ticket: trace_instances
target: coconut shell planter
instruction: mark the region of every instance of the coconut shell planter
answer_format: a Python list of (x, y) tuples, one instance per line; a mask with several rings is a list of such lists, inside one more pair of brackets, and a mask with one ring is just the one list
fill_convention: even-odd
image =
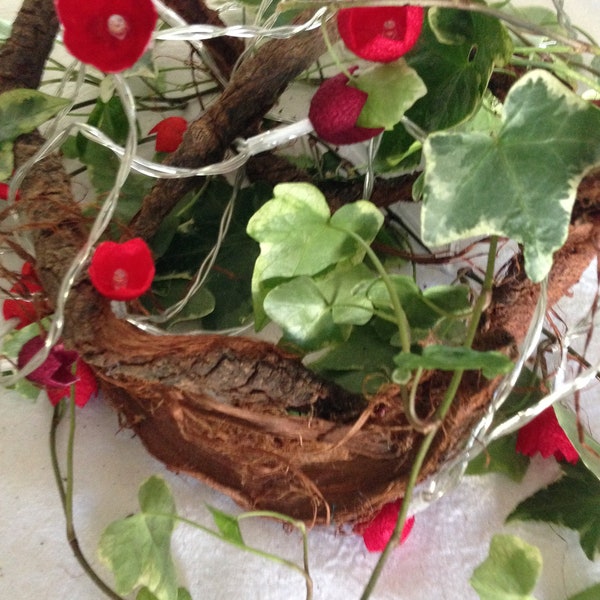
[[(245, 20), (234, 10), (215, 11), (198, 2), (26, 0), (0, 53), (0, 115), (12, 123), (2, 131), (1, 168), (5, 197), (3, 243), (24, 265), (15, 271), (5, 268), (5, 383), (26, 393), (44, 388), (53, 404), (85, 404), (98, 387), (123, 426), (132, 430), (151, 454), (175, 472), (191, 475), (232, 497), (244, 509), (274, 512), (311, 525), (355, 526), (369, 522), (390, 504), (405, 500), (390, 548), (398, 541), (414, 486), (452, 468), (462, 473), (471, 459), (486, 450), (500, 421), (510, 434), (583, 385), (596, 371), (584, 353), (564, 353), (564, 361), (579, 361), (578, 384), (556, 389), (543, 349), (561, 347), (561, 324), (545, 314), (577, 283), (599, 250), (600, 111), (592, 99), (600, 93), (596, 60), (600, 50), (549, 10), (540, 14), (494, 9), (482, 3), (425, 2), (408, 5), (343, 7), (287, 2), (276, 5), (277, 20)], [(49, 54), (60, 32), (67, 53), (80, 62), (63, 70), (65, 87), (50, 94), (43, 80)], [(577, 410), (573, 410), (571, 433), (595, 460)], [(420, 203), (419, 242), (405, 226), (405, 216)], [(255, 336), (271, 322), (277, 326), (277, 343)], [(514, 384), (527, 374), (529, 396)], [(593, 307), (586, 325), (591, 339)]]

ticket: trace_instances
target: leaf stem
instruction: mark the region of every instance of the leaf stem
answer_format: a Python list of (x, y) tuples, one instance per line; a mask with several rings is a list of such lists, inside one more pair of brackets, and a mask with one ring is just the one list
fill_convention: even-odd
[(410, 327), (407, 316), (402, 306), (398, 295), (389, 275), (377, 255), (371, 247), (361, 236), (351, 230), (338, 228), (358, 242), (365, 251), (381, 278), (389, 295), (398, 329), (402, 352), (410, 353), (411, 345)]
[(64, 401), (59, 402), (54, 408), (49, 436), (51, 460), (54, 475), (62, 505), (66, 523), (66, 532), (67, 540), (76, 558), (83, 570), (93, 583), (111, 600), (125, 600), (103, 581), (87, 560), (80, 547), (73, 520), (74, 454), (75, 424), (75, 404), (74, 393), (75, 388), (74, 384), (71, 388), (71, 395), (69, 403), (69, 414), (70, 420), (67, 447), (66, 472), (66, 483), (64, 483), (58, 459), (57, 446), (57, 433), (58, 427), (64, 415)]
[[(455, 371), (442, 401), (435, 414), (437, 425), (425, 435), (418, 450), (410, 472), (397, 522), (390, 538), (371, 574), (360, 600), (368, 600), (374, 590), (378, 580), (391, 553), (400, 541), (417, 480), (430, 447), (455, 397), (463, 375), (464, 369)], [(480, 295), (477, 297), (463, 346), (470, 347), (474, 340), (482, 313), (487, 305), (492, 288), (496, 253), (498, 244), (498, 237), (493, 235), (490, 239), (485, 277)]]

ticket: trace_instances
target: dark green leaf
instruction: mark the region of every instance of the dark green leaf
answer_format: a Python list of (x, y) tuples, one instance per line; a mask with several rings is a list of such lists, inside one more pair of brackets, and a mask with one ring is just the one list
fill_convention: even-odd
[(101, 537), (99, 548), (100, 557), (114, 573), (116, 590), (121, 594), (128, 594), (139, 586), (146, 586), (158, 600), (178, 600), (175, 568), (170, 553), (170, 540), (174, 525), (175, 505), (170, 491), (163, 479), (153, 476), (140, 486), (139, 495), (140, 512), (124, 519), (114, 522), (106, 528)]
[(383, 383), (390, 383), (392, 372), (394, 368), (393, 358), (397, 351), (389, 342), (389, 336), (381, 335), (374, 324), (369, 324), (361, 327), (354, 327), (350, 336), (346, 341), (331, 349), (315, 361), (310, 364), (310, 368), (347, 389), (357, 393), (375, 393)]
[(508, 237), (524, 244), (525, 265), (529, 278), (540, 281), (550, 269), (553, 254), (566, 240), (571, 210), (579, 182), (589, 168), (600, 161), (600, 110), (578, 97), (547, 72), (538, 70), (530, 72), (511, 88), (506, 100), (502, 127), (497, 136), (472, 133), (438, 133), (430, 136), (423, 147), (426, 161), (422, 234), (425, 243), (434, 246), (474, 236), (495, 234)]
[(467, 475), (482, 475), (494, 472), (501, 473), (507, 476), (514, 481), (519, 482), (521, 481), (527, 470), (530, 460), (527, 456), (516, 452), (515, 446), (517, 433), (506, 436), (494, 441), (475, 458), (469, 464), (466, 471)]
[(207, 507), (211, 514), (216, 525), (224, 540), (239, 547), (245, 547), (238, 520), (237, 518), (222, 511), (214, 507), (208, 505)]
[(0, 142), (13, 141), (22, 134), (31, 132), (52, 117), (69, 104), (69, 101), (59, 97), (54, 97), (32, 89), (15, 89), (0, 94)]
[(502, 353), (494, 351), (481, 352), (465, 347), (453, 347), (438, 345), (429, 345), (424, 348), (421, 354), (412, 354), (401, 353), (397, 355), (394, 360), (400, 372), (412, 371), (417, 368), (436, 370), (446, 370), (451, 371), (460, 369), (469, 370), (481, 370), (483, 375), (488, 378), (507, 373), (512, 369), (513, 365), (512, 361)]
[[(495, 64), (502, 64), (510, 56), (511, 44), (505, 29), (497, 19), (472, 12), (449, 9), (440, 9), (434, 13), (439, 31), (441, 22), (455, 22), (453, 39), (460, 33), (465, 39), (462, 43), (447, 44), (439, 42), (427, 19), (419, 40), (414, 49), (405, 56), (408, 65), (416, 71), (425, 83), (427, 94), (421, 98), (406, 112), (406, 116), (425, 131), (438, 131), (454, 126), (473, 115), (479, 106)], [(384, 133), (377, 159), (377, 168), (384, 170), (396, 167), (414, 142), (414, 138), (407, 133), (403, 125), (397, 124), (393, 131)], [(410, 167), (418, 166), (419, 154), (412, 156)], [(450, 31), (450, 27), (446, 24), (445, 31)]]
[(481, 600), (535, 600), (531, 594), (541, 573), (542, 565), (542, 556), (538, 548), (528, 544), (518, 537), (510, 535), (495, 535), (492, 539), (488, 556), (484, 562), (475, 569), (470, 581), (472, 586), (478, 594)]
[(568, 527), (579, 532), (581, 546), (588, 559), (593, 560), (600, 547), (600, 482), (580, 461), (577, 465), (561, 464), (564, 474), (561, 479), (523, 501), (509, 516), (507, 520), (525, 520), (544, 521)]

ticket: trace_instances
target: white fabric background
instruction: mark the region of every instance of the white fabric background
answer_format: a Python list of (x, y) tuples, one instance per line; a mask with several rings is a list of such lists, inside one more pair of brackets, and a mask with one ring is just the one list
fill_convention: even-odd
[[(395, 551), (372, 598), (379, 600), (457, 600), (478, 598), (468, 582), (474, 568), (486, 557), (491, 536), (498, 532), (515, 533), (541, 548), (544, 558), (544, 572), (534, 595), (540, 600), (560, 600), (600, 580), (600, 563), (589, 563), (578, 545), (577, 534), (566, 529), (531, 523), (504, 525), (504, 519), (519, 501), (555, 478), (559, 470), (553, 460), (534, 459), (524, 482), (518, 485), (501, 476), (468, 477), (457, 488), (418, 515), (413, 531), (406, 543)], [(48, 433), (52, 408), (46, 401), (31, 402), (4, 391), (0, 401), (0, 598), (10, 600), (98, 599), (102, 596), (77, 565), (66, 542), (62, 511), (53, 478), (48, 451)], [(137, 488), (149, 475), (161, 474), (172, 487), (180, 514), (207, 524), (211, 523), (203, 503), (209, 503), (229, 512), (238, 510), (231, 501), (194, 480), (169, 473), (143, 450), (139, 441), (129, 431), (120, 431), (114, 412), (99, 400), (78, 411), (76, 453), (75, 519), (82, 549), (98, 569), (110, 579), (95, 557), (100, 532), (111, 522), (137, 510)], [(297, 574), (232, 549), (182, 525), (174, 531), (174, 552), (183, 584), (191, 591), (195, 599), (288, 600), (304, 599), (304, 583)], [(316, 600), (347, 600), (358, 598), (378, 556), (367, 553), (360, 537), (338, 535), (333, 529), (321, 528), (310, 533), (311, 561)], [(247, 542), (301, 561), (300, 536), (287, 533), (275, 522), (257, 521), (243, 525)], [(600, 34), (600, 0), (565, 0), (568, 11), (586, 28)], [(0, 18), (12, 18), (19, 4), (18, 0), (1, 0)], [(576, 295), (564, 310), (573, 311), (580, 309)], [(541, 0), (536, 3), (551, 6), (551, 0)]]

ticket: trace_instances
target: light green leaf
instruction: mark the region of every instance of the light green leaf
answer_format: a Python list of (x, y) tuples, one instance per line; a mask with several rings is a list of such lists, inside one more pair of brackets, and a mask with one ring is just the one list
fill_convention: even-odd
[(224, 540), (239, 547), (245, 547), (238, 520), (237, 518), (207, 504), (207, 507), (211, 514), (216, 525)]
[(116, 590), (121, 594), (128, 594), (139, 586), (145, 586), (160, 600), (177, 600), (178, 595), (175, 569), (170, 552), (170, 540), (174, 525), (175, 505), (171, 493), (166, 484), (161, 478), (153, 476), (143, 483), (139, 491), (140, 513), (115, 522), (108, 526), (102, 534), (99, 547), (99, 556), (114, 573)]
[(579, 433), (577, 429), (577, 416), (573, 411), (559, 403), (555, 403), (553, 406), (558, 422), (577, 451), (580, 457), (588, 469), (600, 480), (600, 444), (595, 440), (586, 432), (584, 432), (584, 440), (582, 444), (579, 438)]
[(492, 539), (488, 556), (484, 562), (475, 569), (470, 581), (472, 586), (478, 594), (481, 600), (535, 600), (531, 594), (539, 577), (542, 567), (542, 555), (538, 548), (528, 544), (520, 538), (510, 535), (495, 535)]
[(313, 275), (336, 263), (357, 256), (364, 257), (364, 250), (344, 229), (358, 234), (370, 244), (384, 221), (380, 212), (372, 203), (361, 201), (343, 207), (332, 216), (324, 196), (315, 186), (303, 183), (278, 184), (274, 189), (274, 198), (257, 211), (248, 223), (247, 233), (261, 244), (261, 251), (266, 263), (260, 275), (262, 279), (277, 277), (292, 277), (300, 275)]
[(440, 345), (430, 345), (423, 348), (422, 354), (404, 353), (398, 354), (394, 360), (401, 373), (419, 368), (430, 370), (481, 370), (483, 375), (488, 378), (507, 373), (512, 369), (513, 365), (512, 361), (502, 353), (495, 351), (480, 352), (467, 347), (452, 347)]
[(327, 344), (343, 341), (347, 338), (351, 330), (351, 325), (339, 325), (334, 322), (333, 316), (332, 305), (314, 280), (306, 276), (302, 276), (277, 286), (266, 295), (264, 302), (264, 309), (267, 315), (284, 330), (284, 339), (300, 346), (305, 350), (316, 350)]
[[(156, 596), (146, 587), (141, 588), (136, 596), (136, 600), (158, 600)], [(187, 589), (181, 587), (177, 591), (177, 600), (192, 600), (192, 596)]]
[(0, 181), (5, 181), (9, 179), (14, 169), (13, 141), (5, 141), (0, 143)]
[(600, 481), (579, 461), (575, 466), (564, 462), (561, 466), (564, 474), (561, 479), (536, 493), (519, 504), (513, 512), (508, 516), (507, 520), (525, 520), (544, 521), (568, 527), (579, 532), (580, 542), (582, 548), (587, 557), (592, 561), (600, 549)]
[(15, 89), (0, 94), (0, 142), (13, 141), (20, 135), (29, 133), (55, 115), (63, 108), (69, 104), (68, 100), (58, 97), (51, 96), (33, 89)]
[(404, 114), (416, 101), (427, 93), (427, 89), (424, 83), (415, 70), (409, 67), (404, 60), (401, 59), (393, 62), (379, 65), (359, 74), (356, 78), (351, 79), (349, 85), (367, 93), (368, 97), (356, 123), (359, 127), (375, 128), (382, 127), (391, 130), (395, 124), (399, 122)]
[(598, 600), (600, 597), (600, 584), (596, 584), (570, 597), (566, 600)]
[(516, 452), (516, 433), (506, 436), (494, 441), (475, 458), (469, 462), (466, 472), (469, 475), (482, 475), (494, 472), (501, 473), (507, 476), (514, 481), (519, 482), (522, 480), (527, 470), (530, 461), (529, 457)]
[(513, 86), (506, 99), (502, 128), (496, 137), (475, 133), (439, 133), (431, 135), (423, 145), (426, 162), (422, 234), (425, 244), (435, 246), (474, 236), (495, 234), (512, 238), (524, 245), (525, 267), (530, 278), (537, 283), (547, 274), (552, 264), (552, 254), (564, 244), (578, 184), (588, 169), (600, 161), (600, 110), (579, 98), (548, 72), (537, 70), (529, 73)]

